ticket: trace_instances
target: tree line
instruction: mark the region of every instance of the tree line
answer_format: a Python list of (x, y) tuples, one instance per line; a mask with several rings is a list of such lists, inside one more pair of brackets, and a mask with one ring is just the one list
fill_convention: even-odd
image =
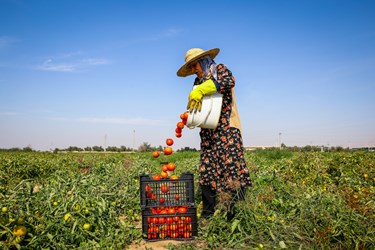
[[(159, 146), (155, 147), (150, 144), (146, 142), (144, 142), (136, 149), (124, 146), (117, 147), (115, 146), (109, 146), (105, 148), (101, 146), (88, 146), (86, 147), (70, 146), (66, 148), (57, 148), (49, 150), (49, 151), (53, 151), (54, 153), (63, 152), (147, 152), (158, 151), (162, 151), (165, 149), (161, 146)], [(32, 152), (37, 151), (39, 150), (35, 150), (30, 146), (26, 146), (28, 147), (20, 148), (15, 147), (7, 149), (1, 148), (0, 147), (0, 152)], [(188, 147), (184, 147), (176, 151), (198, 151), (197, 149)]]

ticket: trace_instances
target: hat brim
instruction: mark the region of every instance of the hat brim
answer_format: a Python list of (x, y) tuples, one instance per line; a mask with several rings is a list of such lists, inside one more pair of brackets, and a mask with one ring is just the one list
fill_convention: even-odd
[(209, 55), (211, 59), (214, 59), (216, 57), (220, 50), (219, 48), (215, 48), (206, 51), (203, 53), (199, 54), (196, 56), (192, 58), (181, 67), (177, 72), (177, 76), (184, 77), (188, 76), (193, 74), (189, 66), (189, 64), (198, 59), (204, 56)]

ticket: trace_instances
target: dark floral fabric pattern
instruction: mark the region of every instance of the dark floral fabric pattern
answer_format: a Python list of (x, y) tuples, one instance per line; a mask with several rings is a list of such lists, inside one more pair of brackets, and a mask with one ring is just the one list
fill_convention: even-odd
[[(208, 129), (201, 129), (200, 133), (201, 141), (201, 150), (199, 174), (199, 181), (200, 185), (208, 185), (213, 189), (219, 191), (226, 191), (235, 190), (242, 186), (250, 186), (251, 182), (248, 169), (245, 162), (243, 148), (243, 144), (240, 130), (230, 126), (229, 121), (230, 121), (232, 97), (231, 90), (235, 85), (235, 79), (230, 70), (224, 64), (217, 64), (217, 78), (216, 80), (220, 87), (219, 91), (223, 96), (222, 108), (219, 122), (216, 130)], [(200, 84), (199, 78), (195, 78), (194, 86)]]

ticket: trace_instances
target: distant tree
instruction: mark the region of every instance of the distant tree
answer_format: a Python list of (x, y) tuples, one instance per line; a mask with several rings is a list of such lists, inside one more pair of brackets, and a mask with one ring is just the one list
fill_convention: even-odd
[(106, 151), (113, 152), (120, 152), (120, 149), (115, 146), (110, 146), (106, 148)]
[(32, 146), (29, 146), (25, 147), (21, 150), (24, 152), (31, 152), (34, 150), (30, 147)]
[(124, 147), (126, 146), (121, 146), (120, 148), (120, 152), (132, 151), (132, 149), (130, 148)]
[(92, 148), (88, 146), (84, 148), (84, 152), (85, 151), (89, 152), (92, 151)]
[(182, 148), (176, 151), (182, 152), (185, 151), (190, 151), (194, 152), (199, 151), (195, 148), (186, 147)]
[(83, 149), (79, 147), (75, 146), (71, 146), (69, 147), (65, 150), (71, 152), (78, 151), (80, 151), (78, 152), (83, 151)]
[(149, 143), (145, 142), (144, 142), (139, 146), (138, 151), (143, 152), (153, 151), (151, 149), (151, 145)]
[(93, 151), (100, 152), (104, 151), (104, 149), (100, 146), (93, 146), (92, 149)]

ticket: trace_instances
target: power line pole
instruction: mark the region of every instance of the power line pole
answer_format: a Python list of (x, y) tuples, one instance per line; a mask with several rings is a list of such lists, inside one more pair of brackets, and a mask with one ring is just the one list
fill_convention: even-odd
[(279, 147), (281, 150), (281, 134), (283, 133), (279, 132)]
[(133, 153), (135, 150), (135, 130), (133, 130)]

